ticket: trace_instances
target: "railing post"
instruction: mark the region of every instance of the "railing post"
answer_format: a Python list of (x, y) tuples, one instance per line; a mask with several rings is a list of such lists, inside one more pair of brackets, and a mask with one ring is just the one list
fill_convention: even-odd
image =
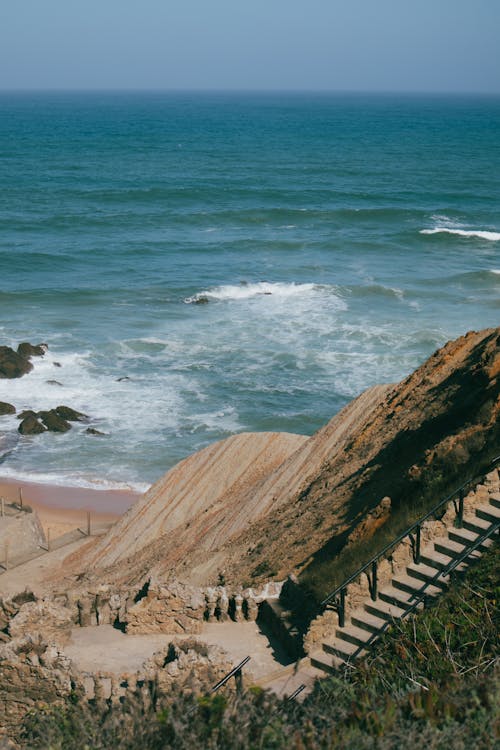
[(456, 520), (458, 528), (462, 528), (463, 524), (464, 506), (464, 489), (462, 488), (459, 492), (459, 500), (458, 511)]
[(414, 560), (415, 564), (420, 564), (421, 544), (421, 527), (419, 524), (416, 528), (415, 548), (414, 555)]
[(235, 677), (236, 690), (239, 695), (243, 692), (243, 684), (242, 671), (240, 668), (239, 670), (235, 672), (234, 679)]
[(345, 603), (346, 589), (345, 587), (340, 590), (340, 600), (338, 608), (339, 624), (340, 628), (345, 626)]
[(376, 601), (378, 595), (377, 584), (378, 583), (377, 578), (377, 561), (372, 561), (372, 573), (371, 592), (371, 597), (372, 601)]

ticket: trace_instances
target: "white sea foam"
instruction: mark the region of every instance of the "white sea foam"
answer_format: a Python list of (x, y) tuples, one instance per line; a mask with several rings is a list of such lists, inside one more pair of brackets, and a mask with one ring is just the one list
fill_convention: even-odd
[(151, 485), (146, 483), (134, 482), (127, 483), (83, 476), (79, 476), (75, 474), (64, 475), (53, 473), (24, 472), (21, 470), (13, 469), (6, 466), (2, 466), (0, 472), (1, 478), (14, 480), (22, 482), (29, 482), (39, 484), (107, 491), (112, 490), (132, 491), (143, 493), (147, 491)]
[(282, 298), (308, 296), (321, 288), (314, 284), (310, 283), (288, 283), (278, 282), (276, 283), (264, 282), (236, 285), (226, 285), (203, 291), (185, 299), (186, 303), (194, 303), (204, 298), (208, 299), (221, 301), (236, 300), (244, 300), (256, 297), (271, 296)]
[(442, 226), (439, 226), (432, 229), (426, 229), (420, 230), (420, 234), (429, 235), (444, 233), (455, 235), (468, 238), (478, 238), (490, 241), (500, 241), (500, 232), (487, 231), (483, 230), (468, 230)]
[(292, 283), (279, 283), (259, 282), (239, 285), (226, 285), (203, 291), (185, 300), (186, 303), (196, 302), (203, 298), (223, 301), (230, 300), (242, 300), (260, 296), (269, 296), (286, 297), (299, 296), (310, 293), (314, 291), (315, 285), (311, 283), (300, 284)]

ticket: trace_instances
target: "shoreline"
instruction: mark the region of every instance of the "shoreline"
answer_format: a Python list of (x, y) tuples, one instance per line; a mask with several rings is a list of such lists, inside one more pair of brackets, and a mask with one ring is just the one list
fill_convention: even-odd
[(92, 522), (106, 524), (115, 523), (142, 495), (132, 490), (103, 490), (47, 484), (9, 478), (3, 478), (0, 473), (0, 496), (8, 503), (19, 503), (19, 491), (21, 487), (23, 504), (31, 507), (37, 514), (46, 534), (49, 527), (53, 538), (86, 524), (87, 512), (91, 512)]

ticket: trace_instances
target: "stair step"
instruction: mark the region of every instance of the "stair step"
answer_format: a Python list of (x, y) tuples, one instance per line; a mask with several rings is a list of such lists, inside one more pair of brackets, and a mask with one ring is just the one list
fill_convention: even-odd
[(348, 641), (337, 638), (335, 638), (330, 641), (326, 641), (322, 643), (322, 647), (325, 652), (344, 661), (350, 661), (356, 653), (356, 659), (367, 652), (363, 649), (359, 650), (361, 644), (355, 644)]
[(481, 518), (490, 522), (490, 524), (500, 520), (500, 508), (496, 507), (490, 503), (482, 505), (476, 507), (476, 515)]
[(329, 674), (335, 674), (338, 668), (341, 664), (342, 660), (329, 654), (324, 651), (316, 651), (310, 657), (311, 665)]
[(421, 553), (421, 559), (422, 563), (426, 564), (438, 570), (444, 569), (448, 565), (453, 561), (453, 556), (445, 555), (432, 549), (428, 548)]
[(464, 528), (480, 535), (484, 534), (491, 527), (491, 522), (484, 519), (476, 515), (472, 516), (468, 516), (464, 517), (463, 522), (463, 528)]
[(464, 544), (451, 539), (448, 536), (434, 540), (434, 547), (436, 551), (445, 555), (446, 556), (455, 558), (460, 556), (467, 548), (468, 544)]
[(490, 495), (489, 500), (491, 504), (500, 509), (500, 493), (497, 492)]
[(405, 610), (397, 606), (388, 603), (379, 599), (375, 602), (369, 601), (364, 606), (367, 612), (387, 621), (400, 618), (401, 616), (405, 614)]
[[(437, 551), (447, 554), (446, 549), (449, 549), (450, 555), (452, 554), (455, 559), (467, 551), (470, 545), (462, 545), (448, 540), (445, 542), (435, 542), (435, 546)], [(462, 563), (467, 564), (469, 560), (479, 558), (484, 550), (481, 547), (471, 551), (464, 559)], [(460, 569), (460, 564), (457, 568)]]
[(345, 627), (336, 629), (336, 638), (347, 641), (356, 645), (356, 646), (363, 645), (373, 636), (373, 632), (358, 627), (353, 624), (350, 624)]
[(380, 600), (387, 602), (403, 609), (407, 609), (412, 605), (411, 594), (399, 588), (393, 586), (389, 586), (379, 590), (379, 596)]
[[(453, 528), (448, 531), (450, 540), (466, 545), (474, 544), (481, 535), (478, 533), (465, 528)], [(491, 546), (493, 543), (493, 539), (484, 540), (478, 549), (485, 549)]]
[[(443, 593), (443, 589), (448, 588), (443, 584), (440, 586), (430, 584), (426, 586), (424, 581), (407, 575), (402, 574), (392, 580), (392, 586), (407, 592), (411, 595), (412, 594), (424, 593), (428, 596), (435, 597)], [(414, 599), (410, 598), (410, 603), (414, 601)]]
[(376, 616), (364, 610), (358, 610), (350, 615), (352, 624), (366, 631), (370, 634), (377, 632), (385, 625), (385, 619)]
[(434, 581), (434, 578), (438, 572), (435, 568), (425, 564), (426, 563), (411, 563), (406, 569), (409, 576), (424, 581), (433, 581), (433, 585), (443, 587), (447, 587), (448, 578), (447, 574)]

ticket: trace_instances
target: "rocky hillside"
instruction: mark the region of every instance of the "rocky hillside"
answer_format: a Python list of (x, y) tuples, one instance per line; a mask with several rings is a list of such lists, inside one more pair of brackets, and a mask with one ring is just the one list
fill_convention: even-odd
[[(151, 569), (164, 577), (169, 574), (192, 583), (212, 583), (223, 577), (228, 583), (250, 583), (312, 568), (326, 556), (330, 558), (355, 539), (361, 520), (365, 537), (405, 507), (439, 499), (445, 492), (482, 467), (500, 451), (498, 414), (500, 387), (500, 328), (470, 333), (446, 345), (399, 385), (375, 387), (362, 394), (313, 437), (266, 435), (241, 435), (217, 444), (182, 462), (152, 489), (97, 546), (72, 563), (81, 570), (109, 568), (108, 574), (121, 580), (138, 578)], [(366, 524), (366, 516), (372, 512), (373, 528)]]

